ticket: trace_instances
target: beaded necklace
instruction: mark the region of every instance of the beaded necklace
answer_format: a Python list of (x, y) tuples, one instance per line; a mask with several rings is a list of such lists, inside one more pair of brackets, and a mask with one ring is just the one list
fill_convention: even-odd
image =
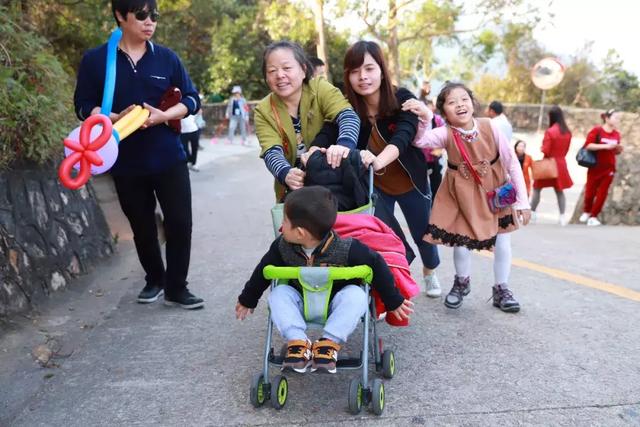
[(470, 143), (475, 141), (478, 139), (479, 133), (477, 127), (477, 123), (475, 119), (473, 119), (473, 127), (471, 130), (467, 130), (452, 126), (450, 127), (454, 130), (458, 132), (464, 142)]

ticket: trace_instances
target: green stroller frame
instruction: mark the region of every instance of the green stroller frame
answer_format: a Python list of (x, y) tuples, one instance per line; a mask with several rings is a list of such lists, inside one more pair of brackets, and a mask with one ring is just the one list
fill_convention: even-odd
[[(351, 414), (358, 414), (364, 406), (371, 405), (371, 409), (377, 416), (384, 412), (385, 401), (384, 382), (378, 377), (369, 382), (369, 351), (371, 351), (377, 372), (381, 372), (383, 377), (389, 379), (395, 375), (396, 369), (394, 351), (384, 350), (382, 339), (378, 337), (376, 326), (377, 315), (374, 300), (370, 293), (370, 285), (373, 275), (370, 266), (338, 267), (277, 267), (269, 265), (264, 268), (263, 273), (265, 278), (272, 280), (271, 287), (286, 284), (288, 280), (297, 279), (303, 288), (304, 316), (309, 326), (322, 328), (327, 316), (328, 304), (332, 284), (334, 280), (348, 280), (357, 279), (362, 280), (369, 304), (369, 309), (362, 318), (363, 328), (363, 342), (359, 357), (351, 358), (337, 358), (337, 370), (362, 370), (361, 376), (351, 379), (348, 394), (348, 407)], [(269, 365), (281, 367), (287, 351), (286, 343), (277, 355), (272, 345), (273, 324), (270, 313), (267, 322), (267, 336), (264, 349), (263, 370), (252, 377), (250, 389), (250, 401), (256, 408), (261, 406), (270, 399), (275, 410), (284, 407), (288, 396), (288, 383), (284, 374), (278, 374), (269, 382)], [(373, 169), (369, 168), (369, 203), (355, 210), (341, 213), (357, 213), (364, 212), (373, 213), (374, 200), (373, 189)], [(277, 236), (282, 212), (280, 205), (280, 209), (272, 209), (274, 224), (274, 231)], [(308, 302), (315, 299), (315, 303)]]

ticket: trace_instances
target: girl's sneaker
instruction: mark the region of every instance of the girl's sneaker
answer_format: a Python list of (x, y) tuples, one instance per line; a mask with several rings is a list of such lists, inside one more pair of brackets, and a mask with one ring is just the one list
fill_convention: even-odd
[(495, 284), (492, 289), (493, 293), (492, 297), (493, 301), (493, 306), (496, 307), (505, 312), (518, 312), (520, 309), (520, 305), (515, 299), (512, 293), (506, 284)]
[(307, 339), (305, 340), (292, 340), (287, 342), (287, 353), (281, 367), (282, 372), (289, 369), (299, 373), (305, 373), (311, 362), (311, 342)]
[(426, 289), (426, 294), (428, 297), (435, 298), (440, 297), (442, 292), (440, 284), (435, 272), (431, 272), (433, 273), (424, 276), (424, 280)]
[(449, 293), (445, 298), (444, 305), (448, 308), (455, 309), (459, 308), (462, 304), (464, 296), (468, 295), (470, 292), (470, 277), (463, 277), (455, 276), (454, 283)]
[(600, 226), (601, 224), (601, 222), (595, 217), (590, 217), (587, 221), (587, 226)]
[(322, 338), (314, 342), (312, 349), (312, 358), (313, 356), (311, 371), (312, 372), (319, 370), (323, 372), (336, 373), (337, 369), (338, 352), (342, 346), (326, 338)]
[(590, 214), (586, 212), (584, 212), (580, 215), (579, 220), (580, 223), (585, 223), (589, 220), (590, 216)]

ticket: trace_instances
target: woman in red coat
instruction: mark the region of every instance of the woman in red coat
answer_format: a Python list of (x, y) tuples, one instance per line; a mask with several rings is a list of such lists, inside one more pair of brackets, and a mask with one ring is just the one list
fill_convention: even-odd
[(619, 115), (613, 108), (600, 115), (604, 125), (594, 127), (587, 136), (584, 146), (587, 150), (593, 151), (596, 155), (596, 165), (588, 169), (584, 197), (583, 213), (580, 217), (580, 222), (587, 222), (587, 226), (597, 226), (601, 224), (597, 217), (602, 209), (607, 198), (609, 187), (613, 180), (616, 170), (616, 156), (621, 153), (623, 148), (620, 144), (620, 134), (617, 129), (619, 122)]
[(522, 169), (524, 177), (525, 184), (527, 192), (527, 196), (531, 195), (532, 166), (533, 161), (530, 155), (526, 154), (526, 144), (523, 140), (518, 140), (514, 146), (514, 150)]
[(534, 213), (539, 203), (541, 190), (547, 187), (553, 187), (555, 191), (559, 208), (559, 223), (564, 226), (568, 222), (565, 216), (566, 199), (563, 190), (571, 187), (573, 182), (569, 174), (565, 157), (569, 149), (572, 135), (566, 124), (562, 110), (559, 106), (555, 105), (549, 110), (549, 127), (545, 132), (541, 150), (544, 154), (544, 158), (551, 158), (555, 159), (557, 166), (558, 174), (557, 178), (549, 179), (535, 180), (533, 186), (534, 188), (531, 203), (531, 208)]

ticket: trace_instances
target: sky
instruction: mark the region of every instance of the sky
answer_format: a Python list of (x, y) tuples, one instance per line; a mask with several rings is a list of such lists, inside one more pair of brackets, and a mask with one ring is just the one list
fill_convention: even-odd
[(638, 44), (640, 37), (640, 0), (555, 0), (550, 11), (556, 15), (552, 23), (547, 24), (535, 31), (534, 35), (539, 42), (550, 50), (561, 55), (569, 56), (581, 48), (587, 40), (595, 42), (592, 49), (594, 63), (604, 58), (610, 48), (615, 48), (624, 62), (624, 68), (640, 77), (640, 51)]

